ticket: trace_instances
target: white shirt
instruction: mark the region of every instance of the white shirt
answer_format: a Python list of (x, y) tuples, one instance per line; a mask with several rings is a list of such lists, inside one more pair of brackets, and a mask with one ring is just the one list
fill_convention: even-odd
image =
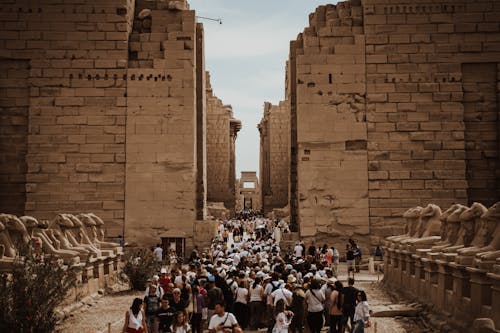
[(295, 257), (302, 257), (303, 247), (301, 245), (297, 245), (294, 247)]
[(143, 316), (143, 310), (140, 310), (136, 318), (136, 315), (135, 317), (131, 309), (129, 309), (129, 320), (128, 327), (137, 330), (140, 328), (143, 328), (142, 324)]
[(324, 292), (320, 289), (317, 289), (313, 290), (308, 290), (306, 293), (306, 300), (308, 307), (308, 312), (318, 312), (323, 311), (324, 307), (323, 304), (325, 300), (325, 296)]
[(359, 320), (363, 320), (363, 322), (366, 322), (369, 318), (370, 317), (369, 310), (369, 305), (367, 301), (363, 301), (358, 303), (355, 309), (354, 320), (355, 321)]
[(244, 303), (242, 304), (247, 304), (247, 300), (248, 290), (245, 288), (238, 287), (237, 289), (236, 287), (236, 293), (235, 291), (236, 298), (235, 302)]
[(186, 324), (186, 329), (184, 326), (180, 326), (174, 329), (174, 328), (172, 325), (171, 328), (172, 332), (175, 333), (187, 333), (191, 331), (191, 328), (189, 324)]
[[(213, 315), (210, 320), (208, 329), (211, 330), (211, 329), (215, 330), (218, 325), (222, 324), (227, 328), (232, 328), (236, 323), (237, 325), (237, 321), (235, 317), (232, 313), (226, 312), (225, 313), (222, 317), (217, 314)], [(223, 333), (223, 329), (219, 330), (214, 331), (217, 333)]]
[(262, 301), (262, 299), (261, 295), (263, 287), (260, 285), (258, 285), (254, 288), (250, 287), (250, 302), (257, 301)]
[(287, 306), (291, 305), (293, 294), (291, 291), (285, 288), (281, 288), (276, 290), (271, 294), (273, 298), (273, 302), (276, 307), (278, 300), (283, 299), (285, 303), (286, 307)]
[(162, 261), (163, 257), (163, 249), (160, 247), (156, 247), (153, 252), (155, 257), (157, 260), (158, 261)]

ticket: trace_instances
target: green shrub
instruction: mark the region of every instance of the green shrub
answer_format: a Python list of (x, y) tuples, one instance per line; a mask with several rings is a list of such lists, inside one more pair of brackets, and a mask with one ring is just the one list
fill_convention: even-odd
[(148, 280), (161, 269), (161, 263), (156, 260), (150, 250), (146, 249), (139, 249), (128, 252), (124, 258), (125, 263), (123, 268), (123, 272), (128, 278), (130, 286), (133, 290), (145, 290)]
[(55, 312), (57, 306), (67, 297), (68, 293), (76, 284), (76, 273), (74, 269), (69, 269), (58, 261), (52, 258), (34, 254), (30, 249), (22, 259), (16, 259), (11, 274), (3, 274), (0, 278), (0, 306), (2, 310), (0, 314), (0, 332), (41, 333), (57, 332), (56, 328), (61, 319)]

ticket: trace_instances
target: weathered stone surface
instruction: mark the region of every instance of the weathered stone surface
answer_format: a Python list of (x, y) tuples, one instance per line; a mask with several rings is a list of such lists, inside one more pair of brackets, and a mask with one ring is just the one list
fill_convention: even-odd
[[(148, 244), (165, 231), (177, 229), (192, 237), (194, 221), (205, 219), (207, 187), (206, 176), (206, 99), (203, 25), (199, 24), (186, 1), (104, 0), (71, 3), (51, 2), (34, 7), (22, 1), (11, 1), (3, 5), (0, 23), (5, 26), (1, 35), (0, 90), (2, 120), (0, 124), (0, 208), (4, 211), (19, 214), (30, 214), (42, 219), (50, 219), (60, 211), (75, 213), (92, 210), (106, 221), (107, 237), (115, 237), (125, 232), (126, 241)], [(228, 176), (234, 166), (234, 155), (227, 168)], [(234, 175), (233, 183), (228, 185), (234, 194)], [(234, 152), (235, 134), (231, 143)]]
[(281, 209), (288, 205), (288, 179), (290, 164), (289, 160), (290, 150), (290, 122), (287, 101), (281, 101), (278, 106), (266, 102), (264, 108), (264, 115), (258, 127), (260, 132), (260, 178), (262, 199), (261, 200), (264, 213), (272, 212), (275, 209)]
[[(399, 229), (403, 224), (402, 214), (408, 206), (424, 205), (431, 201), (443, 207), (456, 203), (471, 203), (477, 200), (491, 206), (500, 196), (500, 177), (498, 163), (498, 91), (499, 55), (493, 48), (498, 48), (498, 25), (484, 30), (486, 15), (498, 15), (500, 9), (494, 1), (471, 4), (461, 1), (452, 7), (447, 1), (430, 2), (418, 0), (410, 5), (407, 1), (368, 0), (363, 2), (345, 1), (336, 5), (320, 6), (310, 17), (309, 26), (290, 45), (290, 53), (287, 65), (286, 98), (290, 105), (289, 109), (291, 126), (290, 199), (291, 223), (298, 226), (303, 236), (333, 238), (357, 237), (363, 239), (362, 243), (380, 243), (384, 236)], [(478, 13), (473, 22), (464, 23), (464, 16), (473, 10)]]
[(397, 316), (412, 317), (417, 317), (421, 309), (412, 306), (400, 305), (388, 305), (384, 306), (380, 305), (371, 309), (372, 310), (371, 317), (393, 317)]
[(210, 78), (207, 72), (207, 139), (206, 143), (207, 157), (207, 201), (212, 202), (222, 202), (232, 216), (235, 211), (235, 172), (234, 167), (235, 155), (234, 146), (237, 133), (241, 127), (241, 123), (237, 120), (233, 118), (233, 113), (231, 105), (224, 105), (221, 100), (214, 96), (212, 88), (210, 84)]

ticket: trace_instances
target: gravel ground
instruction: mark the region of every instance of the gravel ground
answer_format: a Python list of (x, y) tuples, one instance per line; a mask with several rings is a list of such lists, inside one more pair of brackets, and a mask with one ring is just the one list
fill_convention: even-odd
[[(111, 324), (111, 333), (118, 333), (122, 332), (123, 323), (125, 311), (127, 310), (135, 297), (140, 297), (144, 294), (141, 292), (121, 292), (116, 294), (108, 295), (94, 299), (73, 314), (66, 320), (62, 326), (63, 333), (108, 333), (108, 324)], [(356, 282), (355, 286), (366, 291), (369, 303), (372, 308), (382, 305), (399, 304), (399, 300), (393, 299), (385, 290), (377, 280), (382, 278), (381, 276), (371, 275), (365, 273), (361, 273), (356, 276)], [(415, 318), (407, 318), (395, 317), (393, 318), (372, 318), (372, 327), (364, 330), (368, 333), (415, 333), (424, 331), (418, 325), (418, 320)], [(341, 281), (345, 281), (347, 276), (340, 274)]]
[(143, 296), (143, 292), (121, 292), (116, 294), (103, 296), (95, 299), (74, 313), (64, 322), (61, 328), (63, 333), (98, 333), (102, 332), (108, 333), (108, 324), (111, 324), (111, 333), (118, 333), (122, 332), (124, 316), (126, 311), (130, 306), (134, 298)]

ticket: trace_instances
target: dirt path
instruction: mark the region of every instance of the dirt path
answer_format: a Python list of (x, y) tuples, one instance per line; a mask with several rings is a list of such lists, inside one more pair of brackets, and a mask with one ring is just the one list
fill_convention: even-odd
[(71, 317), (66, 320), (62, 326), (62, 333), (108, 333), (108, 324), (111, 324), (111, 333), (118, 333), (123, 332), (123, 322), (125, 313), (132, 303), (134, 297), (143, 297), (144, 292), (123, 292), (112, 295), (108, 295), (94, 299), (80, 309), (75, 312)]

